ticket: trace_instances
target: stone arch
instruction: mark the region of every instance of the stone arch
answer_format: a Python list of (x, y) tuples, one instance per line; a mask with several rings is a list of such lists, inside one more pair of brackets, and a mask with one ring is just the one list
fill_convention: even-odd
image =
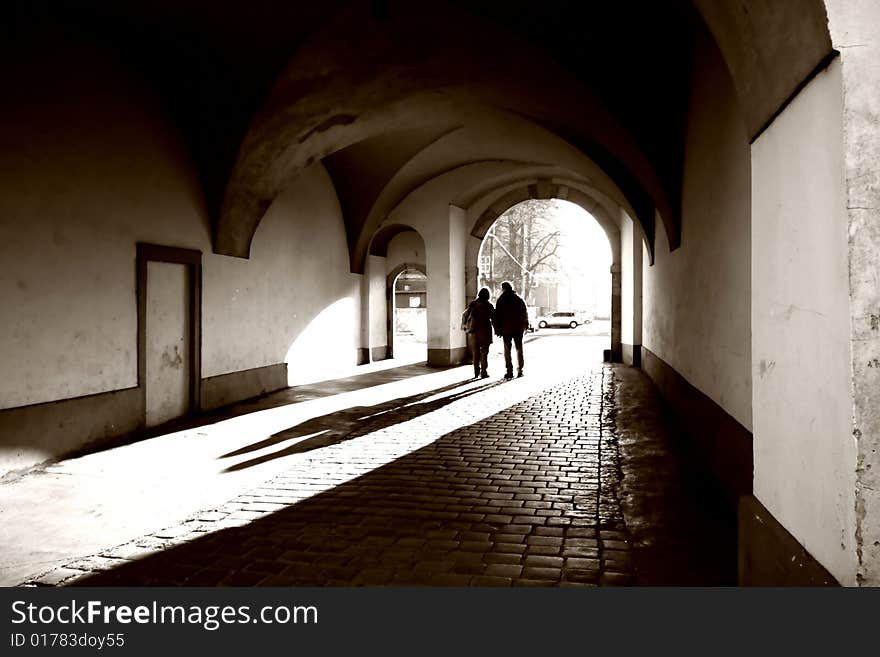
[(368, 251), (369, 255), (384, 257), (387, 256), (388, 247), (390, 243), (394, 238), (402, 233), (411, 232), (419, 232), (414, 228), (404, 224), (389, 224), (381, 227), (374, 235), (369, 245)]
[[(608, 103), (539, 46), (518, 38), (496, 19), (487, 20), (446, 6), (412, 12), (397, 12), (365, 31), (357, 7), (333, 17), (303, 43), (284, 69), (244, 136), (228, 181), (214, 236), (214, 252), (248, 258), (251, 238), (271, 202), (297, 173), (308, 166), (317, 165), (342, 148), (400, 129), (456, 124), (462, 118), (461, 102), (480, 102), (497, 109), (506, 108), (560, 137), (598, 163), (633, 202), (648, 234), (657, 215), (670, 224), (667, 233), (677, 236), (676, 194), (657, 172), (654, 162), (631, 132), (610, 109)], [(434, 34), (439, 24), (452, 26), (458, 38), (449, 42), (442, 39), (400, 39), (400, 32)], [(351, 66), (361, 52), (373, 52), (371, 61)], [(534, 80), (540, 89), (521, 87), (523, 77)], [(487, 51), (480, 45), (489, 41), (498, 46)]]
[[(571, 143), (598, 162), (637, 200), (637, 212), (629, 215), (642, 224), (642, 232), (652, 244), (655, 216), (663, 220), (671, 249), (679, 245), (679, 223), (675, 184), (658, 178), (652, 156), (610, 109), (606, 99), (589, 91), (568, 97), (558, 94), (559, 87), (579, 86), (577, 77), (569, 78), (545, 57), (546, 44), (516, 42), (504, 29), (504, 16), (489, 11), (480, 19), (455, 13), (437, 15), (467, 34), (483, 35), (473, 42), (497, 44), (497, 54), (472, 57), (460, 47), (445, 52), (440, 44), (424, 38), (405, 47), (393, 38), (406, 24), (397, 25), (398, 12), (394, 12), (371, 30), (360, 29), (366, 17), (353, 8), (335, 17), (312, 34), (292, 58), (245, 134), (226, 186), (222, 210), (214, 228), (214, 251), (247, 258), (253, 233), (271, 202), (297, 172), (347, 146), (401, 127), (454, 123), (453, 97), (481, 97), (498, 106), (510, 107), (563, 138), (572, 137)], [(823, 0), (805, 0), (795, 3), (768, 3), (764, 0), (694, 0), (680, 7), (656, 12), (646, 18), (687, 33), (693, 23), (704, 23), (718, 45), (740, 98), (750, 139), (754, 140), (807, 81), (834, 57)], [(503, 72), (522, 68), (544, 70), (535, 80), (547, 79), (546, 93), (531, 94), (549, 99), (540, 107), (512, 91)], [(353, 52), (376, 51), (377, 61), (361, 68), (350, 66)], [(405, 18), (413, 23), (408, 33), (432, 23), (428, 14)], [(453, 74), (453, 63), (470, 72), (467, 80)], [(559, 109), (577, 107), (583, 119)], [(523, 60), (511, 65), (511, 52)], [(319, 73), (315, 68), (315, 61), (325, 64)], [(397, 71), (390, 80), (387, 71)]]
[[(605, 232), (611, 246), (614, 261), (619, 262), (619, 228), (616, 221), (609, 216), (606, 209), (594, 198), (570, 184), (547, 179), (530, 182), (508, 192), (492, 203), (476, 220), (470, 232), (472, 236), (482, 239), (489, 228), (501, 215), (512, 207), (527, 200), (546, 199), (554, 199), (567, 200), (580, 206), (594, 217)], [(646, 239), (645, 243), (653, 261), (653, 247)]]
[[(527, 182), (520, 187), (505, 193), (476, 218), (469, 234), (482, 241), (492, 224), (505, 212), (516, 205), (529, 200), (550, 199), (554, 198), (571, 202), (581, 207), (597, 221), (605, 233), (612, 253), (611, 281), (611, 361), (618, 362), (622, 361), (621, 266), (621, 236), (618, 224), (601, 204), (582, 190), (549, 180), (540, 180), (533, 182)], [(476, 265), (480, 247), (472, 241), (468, 246), (467, 261), (466, 290), (468, 294), (476, 295), (477, 289)]]

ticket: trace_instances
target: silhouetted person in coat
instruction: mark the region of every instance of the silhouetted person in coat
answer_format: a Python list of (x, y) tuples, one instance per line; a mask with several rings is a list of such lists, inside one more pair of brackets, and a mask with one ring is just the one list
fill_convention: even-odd
[(492, 335), (492, 321), (494, 313), (493, 305), (489, 301), (490, 293), (488, 289), (482, 288), (479, 292), (477, 298), (470, 303), (463, 318), (463, 327), (467, 332), (468, 346), (473, 357), (474, 377), (488, 378), (487, 365), (489, 348), (493, 340)]
[(522, 378), (524, 365), (523, 346), (523, 334), (528, 329), (529, 321), (527, 309), (524, 300), (513, 291), (512, 285), (505, 281), (502, 285), (502, 294), (497, 298), (494, 320), (495, 333), (503, 338), (506, 372), (504, 378), (508, 380), (513, 378), (513, 370), (511, 348), (511, 343), (515, 344), (517, 352), (518, 364), (517, 376)]

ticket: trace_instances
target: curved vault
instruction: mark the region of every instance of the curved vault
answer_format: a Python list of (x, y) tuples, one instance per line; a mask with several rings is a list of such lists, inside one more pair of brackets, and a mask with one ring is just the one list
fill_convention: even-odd
[[(448, 9), (393, 16), (373, 30), (365, 30), (354, 9), (337, 16), (301, 48), (285, 69), (268, 101), (253, 122), (243, 142), (226, 194), (216, 234), (215, 251), (246, 257), (252, 235), (269, 204), (298, 170), (322, 159), (329, 170), (352, 171), (361, 145), (398, 130), (440, 134), (469, 118), (462, 105), (475, 104), (512, 111), (533, 124), (563, 135), (568, 144), (602, 162), (605, 173), (630, 201), (647, 235), (652, 235), (655, 214), (659, 211), (674, 244), (678, 233), (671, 194), (634, 138), (592, 92), (549, 57), (508, 33), (472, 17)], [(399, 151), (368, 168), (358, 167), (375, 185), (370, 192), (358, 177), (343, 173), (339, 186), (347, 191), (356, 179), (363, 194), (343, 195), (342, 205), (356, 208), (349, 235), (357, 234), (364, 207), (384, 178), (390, 179), (408, 155)], [(452, 21), (451, 39), (412, 39), (412, 34), (434, 33)], [(487, 50), (482, 46), (488, 38), (496, 46)], [(370, 51), (369, 62), (357, 55)]]
[(362, 140), (397, 130), (449, 124), (448, 103), (465, 98), (514, 112), (568, 141), (601, 165), (631, 200), (650, 244), (655, 214), (661, 216), (673, 249), (679, 241), (678, 218), (692, 44), (698, 31), (711, 32), (731, 75), (750, 139), (754, 140), (805, 83), (834, 56), (824, 1), (697, 0), (537, 3), (526, 0), (426, 0), (417, 3), (330, 0), (320, 3), (76, 3), (61, 11), (62, 18), (99, 36), (156, 86), (189, 141), (210, 209), (224, 208), (212, 217), (216, 252), (247, 257), (251, 238), (266, 208), (299, 170)]
[[(598, 164), (626, 196), (652, 249), (655, 217), (663, 221), (672, 249), (680, 240), (678, 209), (690, 52), (694, 31), (708, 29), (717, 43), (733, 79), (751, 139), (756, 138), (806, 80), (836, 54), (832, 48), (822, 0), (770, 4), (763, 0), (699, 0), (649, 4), (632, 2), (566, 5), (563, 9), (512, 0), (504, 4), (455, 1), (395, 5), (377, 15), (366, 2), (334, 3), (310, 14), (309, 29), (297, 29), (296, 50), (244, 136), (225, 191), (222, 211), (215, 225), (215, 252), (245, 257), (263, 212), (299, 169), (323, 160), (333, 170), (335, 154), (349, 146), (398, 130), (454, 129), (454, 106), (464, 98), (514, 112), (566, 140)], [(343, 174), (338, 180), (344, 204), (353, 203), (362, 217), (364, 202)], [(616, 41), (621, 28), (628, 34), (625, 50)], [(357, 233), (358, 218), (352, 219), (350, 237)], [(377, 168), (394, 169), (393, 161)]]

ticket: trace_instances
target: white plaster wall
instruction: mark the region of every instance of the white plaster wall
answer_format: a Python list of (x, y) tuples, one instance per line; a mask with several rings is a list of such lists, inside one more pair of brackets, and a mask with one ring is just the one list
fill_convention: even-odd
[[(444, 199), (450, 197), (454, 180), (443, 179), (446, 189), (421, 188), (405, 199), (386, 219), (386, 224), (401, 224), (412, 226), (423, 239), (427, 279), (428, 349), (448, 350), (465, 347), (465, 336), (460, 327), (460, 316), (466, 306), (464, 288), (467, 232), (465, 228), (466, 211), (450, 205)], [(405, 258), (414, 254), (411, 247), (405, 248), (395, 245), (396, 237), (389, 246), (388, 267), (399, 265), (398, 258)]]
[(633, 284), (632, 311), (632, 321), (633, 345), (642, 345), (643, 333), (643, 276), (646, 248), (644, 242), (644, 236), (639, 227), (635, 226), (630, 218), (627, 216), (623, 218), (623, 223), (629, 222), (634, 228), (632, 250)]
[[(434, 220), (424, 225), (426, 248), (427, 289), (428, 325), (428, 349), (449, 349), (455, 346), (451, 342), (450, 316), (453, 302), (452, 279), (454, 275), (452, 251), (454, 247), (452, 240), (452, 228), (449, 214), (443, 216), (439, 213), (444, 209), (438, 206)], [(459, 316), (464, 309), (462, 304)], [(462, 268), (465, 261), (462, 257)]]
[(0, 103), (0, 369), (0, 409), (137, 386), (136, 241), (143, 241), (207, 250), (211, 239), (195, 173), (181, 141), (160, 105), (136, 80), (114, 67), (112, 55), (74, 42), (65, 46), (63, 67), (36, 59), (38, 53), (22, 52), (17, 62), (5, 62), (5, 89), (15, 89), (15, 103)]
[(642, 303), (643, 269), (642, 263), (644, 244), (641, 232), (623, 210), (620, 210), (621, 272), (621, 343), (637, 346), (642, 344)]
[(746, 428), (752, 428), (750, 318), (750, 178), (749, 145), (732, 84), (716, 47), (703, 35), (697, 42), (686, 138), (682, 204), (682, 246), (671, 254), (661, 222), (657, 224), (654, 265), (644, 269), (642, 344), (670, 365), (689, 382), (708, 396)]
[(211, 234), (198, 177), (182, 139), (160, 101), (133, 74), (116, 67), (117, 57), (88, 45), (58, 41), (64, 52), (64, 67), (27, 52), (4, 68), (4, 87), (16, 90), (16, 103), (0, 103), (0, 372), (0, 408), (9, 408), (137, 386), (136, 242), (140, 241), (199, 250), (203, 253), (202, 373), (205, 377), (289, 361), (293, 377), (354, 363), (359, 309), (357, 286), (360, 277), (350, 273), (343, 223), (332, 184), (320, 165), (307, 170), (272, 205), (254, 237), (251, 260), (211, 255)]
[(434, 209), (445, 211), (445, 217), (438, 214), (421, 229), (425, 234), (426, 252), (428, 324), (428, 349), (445, 350), (465, 347), (465, 336), (460, 326), (460, 317), (466, 306), (465, 295), (465, 255), (467, 234), (465, 230), (466, 212), (460, 208), (453, 206), (441, 208), (438, 204)]
[(633, 226), (631, 222), (623, 221), (620, 228), (621, 242), (621, 339), (622, 343), (631, 345), (635, 344), (633, 315), (634, 311), (634, 287), (633, 254)]
[(391, 272), (394, 268), (403, 263), (418, 263), (425, 264), (425, 243), (421, 236), (416, 231), (407, 231), (397, 235), (389, 242), (387, 251), (386, 262), (386, 275)]
[(369, 283), (368, 295), (369, 301), (369, 337), (368, 344), (370, 348), (387, 346), (387, 298), (386, 294), (387, 282), (387, 266), (385, 257), (367, 255), (366, 272)]
[(291, 383), (314, 379), (324, 367), (328, 372), (354, 366), (358, 346), (360, 319), (360, 276), (349, 273), (348, 254), (341, 214), (329, 177), (320, 165), (305, 170), (272, 204), (255, 234), (249, 260), (208, 254), (203, 260), (203, 376), (207, 377), (252, 368), (288, 362)]
[(770, 511), (842, 584), (854, 584), (854, 524), (856, 452), (852, 426), (847, 220), (845, 216), (841, 76), (838, 60), (814, 79), (756, 141), (752, 150), (753, 218), (752, 274), (756, 284), (752, 304), (753, 338), (755, 494)]
[(465, 284), (465, 277), (467, 242), (469, 235), (467, 228), (467, 214), (465, 210), (456, 206), (449, 206), (450, 256), (450, 273), (448, 280), (450, 299), (449, 313), (446, 319), (449, 333), (449, 348), (457, 348), (464, 347), (466, 343), (466, 337), (461, 328), (460, 318), (469, 301), (466, 297)]

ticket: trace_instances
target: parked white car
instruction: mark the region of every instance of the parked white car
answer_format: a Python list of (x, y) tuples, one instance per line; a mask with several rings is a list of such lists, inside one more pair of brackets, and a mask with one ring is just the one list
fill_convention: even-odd
[(538, 328), (556, 327), (568, 327), (573, 329), (582, 324), (589, 323), (590, 320), (574, 312), (560, 311), (539, 317), (537, 324)]

